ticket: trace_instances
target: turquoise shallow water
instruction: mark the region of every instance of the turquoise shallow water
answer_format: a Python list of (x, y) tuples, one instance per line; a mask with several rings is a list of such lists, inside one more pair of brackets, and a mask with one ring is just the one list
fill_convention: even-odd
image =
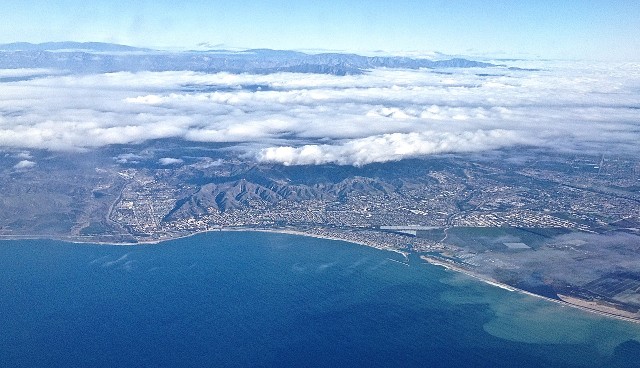
[(130, 246), (81, 245), (50, 241), (0, 241), (0, 367), (72, 367), (77, 366), (200, 367), (204, 366), (255, 367), (305, 366), (420, 367), (640, 367), (640, 326), (606, 318), (487, 285), (411, 258), (409, 267), (390, 260), (401, 259), (400, 255), (348, 243), (288, 235), (249, 232), (203, 234), (156, 245)]

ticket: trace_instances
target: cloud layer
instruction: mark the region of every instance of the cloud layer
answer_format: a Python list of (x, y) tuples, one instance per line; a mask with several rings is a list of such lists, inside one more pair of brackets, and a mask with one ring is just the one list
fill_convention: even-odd
[(446, 152), (472, 152), (519, 145), (530, 145), (565, 150), (621, 151), (639, 154), (640, 129), (640, 66), (636, 64), (536, 64), (537, 71), (496, 68), (453, 70), (374, 70), (364, 75), (342, 77), (329, 75), (281, 73), (265, 75), (206, 74), (193, 72), (119, 73), (92, 75), (61, 75), (43, 70), (0, 70), (0, 76), (33, 76), (27, 80), (0, 83), (0, 146), (26, 149), (73, 150), (90, 149), (118, 143), (137, 143), (160, 138), (179, 138), (190, 141), (236, 143), (238, 154), (260, 160), (291, 165), (332, 163), (361, 165)]
[(331, 163), (345, 165), (350, 164), (358, 166), (376, 162), (383, 162), (399, 160), (405, 158), (423, 156), (431, 154), (454, 152), (471, 152), (503, 147), (520, 143), (527, 144), (526, 140), (509, 131), (500, 129), (489, 130), (467, 131), (458, 133), (429, 131), (423, 132), (383, 134), (383, 135), (350, 140), (338, 144), (306, 145), (296, 148), (288, 146), (272, 147), (261, 150), (258, 156), (259, 160), (282, 163), (286, 165), (313, 165)]

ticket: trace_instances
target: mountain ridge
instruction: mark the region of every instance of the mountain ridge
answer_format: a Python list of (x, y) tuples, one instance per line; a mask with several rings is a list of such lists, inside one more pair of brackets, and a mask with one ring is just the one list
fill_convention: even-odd
[(0, 68), (50, 68), (82, 73), (157, 71), (188, 70), (207, 73), (218, 72), (268, 74), (278, 72), (309, 73), (339, 75), (358, 75), (376, 68), (432, 69), (441, 68), (481, 68), (497, 66), (493, 64), (458, 57), (445, 60), (436, 60), (413, 58), (402, 56), (364, 56), (351, 53), (332, 53), (310, 54), (289, 50), (253, 49), (242, 51), (219, 50), (199, 51), (164, 51), (114, 44), (95, 42), (52, 42), (37, 44), (19, 42), (0, 45)]

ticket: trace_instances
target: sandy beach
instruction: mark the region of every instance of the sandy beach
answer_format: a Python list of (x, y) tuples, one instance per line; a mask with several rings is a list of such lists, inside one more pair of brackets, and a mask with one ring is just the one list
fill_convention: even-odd
[(478, 280), (499, 288), (520, 293), (555, 303), (579, 309), (588, 312), (612, 318), (640, 324), (640, 315), (632, 313), (581, 299), (560, 295), (561, 300), (549, 298), (541, 295), (532, 293), (500, 282), (487, 276), (478, 274), (460, 267), (451, 263), (425, 256), (419, 257), (428, 263), (445, 268), (452, 271), (462, 273)]

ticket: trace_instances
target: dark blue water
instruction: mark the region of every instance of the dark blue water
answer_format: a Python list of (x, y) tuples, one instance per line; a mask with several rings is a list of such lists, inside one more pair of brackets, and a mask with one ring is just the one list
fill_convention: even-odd
[(411, 258), (409, 267), (390, 260), (403, 258), (398, 255), (348, 243), (286, 235), (257, 233), (210, 233), (156, 245), (132, 246), (79, 245), (50, 241), (0, 241), (0, 365), (4, 367), (201, 367), (205, 366), (256, 367), (308, 366), (322, 367), (640, 367), (640, 326), (596, 316), (483, 284)]

